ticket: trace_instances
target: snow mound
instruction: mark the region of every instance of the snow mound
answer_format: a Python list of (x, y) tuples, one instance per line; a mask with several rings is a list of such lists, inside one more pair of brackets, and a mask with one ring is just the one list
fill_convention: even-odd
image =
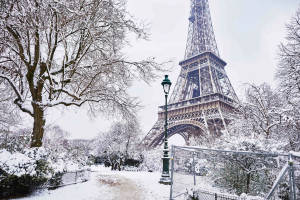
[(36, 161), (25, 154), (19, 153), (20, 152), (12, 153), (11, 153), (6, 150), (0, 150), (0, 168), (6, 172), (6, 173), (15, 175), (19, 177), (25, 174), (34, 175), (36, 174), (35, 167), (36, 169)]

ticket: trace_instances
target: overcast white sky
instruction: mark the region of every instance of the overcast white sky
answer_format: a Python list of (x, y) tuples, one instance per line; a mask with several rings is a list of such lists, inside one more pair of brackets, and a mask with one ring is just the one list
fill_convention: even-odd
[[(221, 58), (227, 62), (226, 70), (233, 86), (239, 96), (243, 96), (243, 84), (248, 82), (258, 84), (265, 82), (275, 85), (274, 76), (276, 68), (276, 57), (277, 47), (280, 42), (284, 40), (285, 33), (285, 25), (295, 13), (300, 4), (300, 0), (209, 0), (211, 13), (214, 29), (216, 39)], [(131, 48), (126, 49), (128, 56), (139, 59), (151, 56), (155, 57), (160, 61), (173, 60), (173, 68), (169, 75), (174, 87), (180, 69), (178, 63), (184, 56), (187, 35), (188, 21), (190, 6), (190, 0), (128, 0), (128, 10), (133, 16), (150, 24), (150, 31), (151, 36), (149, 41), (134, 41)], [(100, 116), (92, 121), (88, 118), (84, 109), (76, 112), (72, 111), (49, 113), (47, 119), (47, 123), (56, 123), (71, 134), (71, 138), (84, 138), (89, 139), (97, 135), (98, 131), (106, 131), (109, 127), (109, 123)], [(146, 134), (151, 128), (157, 119), (157, 107), (164, 103), (163, 91), (160, 84), (163, 78), (163, 74), (160, 79), (153, 83), (149, 86), (144, 83), (136, 82), (130, 90), (130, 94), (139, 97), (141, 102), (144, 107), (139, 113), (139, 118), (143, 132), (142, 134)]]

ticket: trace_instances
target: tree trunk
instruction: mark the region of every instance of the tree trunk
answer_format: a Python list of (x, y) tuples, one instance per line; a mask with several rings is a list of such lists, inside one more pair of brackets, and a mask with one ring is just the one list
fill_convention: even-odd
[(246, 184), (246, 194), (249, 194), (250, 189), (250, 185), (251, 175), (250, 173), (247, 173), (246, 180), (247, 181)]
[(32, 103), (34, 116), (34, 121), (33, 130), (31, 138), (31, 147), (41, 147), (42, 145), (42, 141), (44, 133), (44, 124), (45, 126), (44, 112), (43, 107), (42, 109), (39, 105)]
[(33, 109), (33, 114), (34, 122), (32, 135), (31, 140), (31, 147), (41, 147), (42, 145), (42, 141), (44, 133), (44, 127), (45, 123), (44, 114), (44, 108), (38, 103), (42, 103), (43, 96), (42, 93), (44, 86), (45, 81), (42, 77), (47, 68), (46, 64), (45, 63), (41, 63), (39, 67), (40, 67), (39, 77), (37, 82), (35, 86), (34, 81), (34, 76), (37, 65), (31, 67), (26, 75), (30, 90), (32, 96), (32, 100), (31, 104)]

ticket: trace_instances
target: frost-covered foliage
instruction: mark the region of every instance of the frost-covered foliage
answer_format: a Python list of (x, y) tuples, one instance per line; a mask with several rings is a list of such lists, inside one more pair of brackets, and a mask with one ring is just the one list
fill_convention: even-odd
[(300, 102), (299, 102), (296, 104), (292, 104), (288, 102), (287, 102), (285, 107), (287, 111), (286, 114), (284, 118), (285, 122), (284, 130), (281, 132), (284, 132), (289, 142), (289, 144), (287, 148), (288, 151), (295, 151), (300, 152)]
[[(32, 176), (36, 175), (40, 172), (36, 171), (38, 164), (39, 160), (47, 160), (48, 154), (44, 148), (36, 149), (37, 148), (34, 148), (30, 149), (25, 149), (23, 154), (19, 152), (11, 153), (4, 149), (5, 150), (0, 150), (0, 163), (1, 161), (0, 167), (4, 172), (11, 175), (15, 175), (19, 177), (23, 175), (28, 174)], [(48, 176), (50, 174), (44, 174), (44, 176)]]
[(35, 160), (33, 160), (27, 156), (18, 152), (13, 154), (5, 150), (1, 150), (0, 155), (1, 164), (0, 167), (3, 171), (9, 174), (20, 176), (26, 174), (26, 173), (30, 175), (35, 175), (36, 172), (35, 171), (36, 165)]
[(48, 158), (54, 171), (58, 173), (68, 172), (81, 170), (85, 168), (86, 166), (90, 164), (89, 156), (90, 150), (90, 141), (86, 140), (71, 140), (67, 139), (68, 133), (64, 131), (57, 126), (52, 127), (48, 127), (46, 130), (46, 134), (44, 140), (44, 147), (49, 154)]
[(7, 133), (14, 127), (19, 123), (20, 119), (19, 113), (17, 108), (12, 102), (13, 97), (14, 97), (12, 92), (10, 92), (9, 87), (1, 78), (0, 83), (0, 130), (0, 134), (3, 133)]
[(284, 99), (280, 97), (280, 94), (271, 88), (267, 83), (264, 83), (260, 85), (249, 84), (246, 90), (246, 101), (241, 103), (238, 109), (238, 112), (235, 119), (233, 121), (231, 126), (229, 126), (230, 132), (239, 132), (247, 136), (262, 136), (266, 138), (274, 138), (278, 136), (281, 137), (282, 135), (283, 118), (286, 112), (283, 107), (284, 103)]
[(5, 149), (10, 152), (23, 152), (24, 149), (28, 147), (29, 147), (31, 131), (30, 129), (18, 129), (20, 130), (5, 132), (6, 131), (0, 132), (0, 149)]
[[(221, 154), (216, 157), (217, 161), (213, 162), (217, 167), (212, 170), (215, 185), (228, 191), (238, 194), (245, 193), (253, 195), (263, 195), (267, 193), (271, 187), (275, 179), (276, 175), (279, 171), (278, 169), (279, 167), (276, 158), (269, 157), (265, 156), (260, 156), (248, 154), (247, 155), (239, 154)], [(254, 149), (250, 151), (258, 151)]]
[[(0, 191), (5, 191), (0, 196), (22, 195), (30, 192), (34, 190), (38, 187), (49, 186), (57, 186), (64, 183), (66, 173), (82, 171), (87, 169), (90, 162), (89, 157), (89, 145), (90, 141), (80, 140), (68, 140), (67, 137), (68, 134), (56, 126), (52, 127), (47, 127), (46, 132), (46, 137), (44, 137), (44, 147), (40, 148), (29, 148), (30, 138), (30, 130), (20, 130), (9, 134), (5, 140), (1, 140), (0, 157)], [(76, 177), (69, 181), (76, 181)]]
[(14, 95), (13, 102), (25, 113), (34, 119), (31, 147), (41, 147), (43, 138), (45, 121), (45, 112), (47, 108), (61, 105), (66, 106), (80, 106), (87, 103), (92, 112), (104, 112), (109, 115), (121, 114), (125, 117), (130, 117), (137, 107), (137, 101), (129, 96), (127, 90), (135, 78), (148, 82), (156, 77), (156, 71), (161, 69), (161, 65), (156, 63), (152, 57), (137, 61), (127, 58), (122, 50), (128, 43), (127, 34), (132, 33), (143, 39), (147, 38), (143, 25), (139, 25), (126, 11), (126, 0), (89, 0), (85, 1), (79, 0), (58, 1), (54, 0), (19, 1), (9, 0), (1, 1), (0, 16), (0, 79), (6, 81)]
[[(257, 152), (265, 153), (272, 152), (282, 152), (289, 149), (289, 138), (287, 133), (285, 132), (287, 125), (285, 120), (288, 113), (284, 106), (283, 100), (278, 93), (273, 90), (270, 86), (265, 83), (261, 85), (248, 85), (246, 92), (246, 101), (241, 103), (236, 117), (228, 127), (228, 133), (225, 133), (213, 143), (214, 148), (229, 150)], [(264, 194), (269, 190), (282, 163), (278, 163), (277, 158), (270, 156), (247, 154), (221, 153), (213, 156), (212, 162), (215, 167), (210, 172), (213, 176), (215, 184), (237, 194), (244, 193), (254, 195), (259, 195)]]
[(109, 131), (104, 133), (100, 133), (97, 138), (94, 145), (96, 145), (97, 149), (96, 156), (101, 157), (106, 166), (110, 166), (114, 170), (121, 170), (122, 166), (129, 162), (128, 159), (139, 161), (143, 160), (142, 159), (138, 149), (139, 139), (138, 135), (140, 132), (139, 126), (136, 120), (132, 119), (132, 121), (123, 123), (119, 122), (113, 123)]
[(280, 88), (283, 93), (288, 97), (290, 101), (294, 102), (298, 101), (299, 103), (300, 93), (300, 58), (299, 54), (300, 50), (300, 7), (296, 13), (291, 19), (289, 23), (286, 25), (286, 29), (287, 33), (284, 42), (280, 44), (279, 49), (279, 56), (278, 54), (279, 61), (276, 76), (280, 82)]
[(279, 49), (278, 59), (279, 59), (276, 75), (277, 80), (279, 80), (279, 88), (281, 95), (285, 97), (285, 107), (288, 112), (285, 119), (286, 119), (287, 127), (285, 130), (289, 137), (290, 143), (290, 150), (296, 151), (300, 151), (300, 112), (299, 114), (300, 106), (300, 47), (300, 7), (290, 21), (286, 26), (287, 33), (285, 39), (285, 41), (280, 44)]
[[(71, 140), (67, 139), (68, 133), (65, 132), (57, 126), (50, 126), (46, 128), (46, 133), (44, 139), (44, 145), (43, 149), (47, 152), (47, 158), (55, 172), (75, 171), (80, 170), (86, 166), (91, 162), (89, 158), (91, 146), (90, 145), (91, 141), (87, 140)], [(11, 153), (18, 153), (25, 154), (30, 146), (30, 141), (31, 129), (21, 129), (16, 131), (5, 134), (0, 134), (0, 149), (3, 149)]]
[(246, 92), (246, 98), (245, 102), (241, 102), (236, 115), (228, 126), (228, 133), (225, 133), (217, 142), (217, 144), (223, 146), (223, 148), (227, 148), (239, 150), (246, 150), (248, 147), (243, 144), (248, 143), (264, 151), (270, 151), (274, 152), (279, 151), (289, 151), (291, 148), (292, 134), (289, 134), (296, 129), (291, 129), (293, 124), (298, 116), (291, 113), (291, 108), (286, 103), (281, 93), (273, 89), (268, 84), (264, 83), (260, 85), (253, 85), (255, 84), (248, 85)]
[(49, 165), (47, 159), (48, 155), (44, 148), (35, 149), (37, 148), (32, 148), (30, 149), (24, 149), (23, 153), (17, 152), (11, 153), (4, 149), (0, 151), (0, 197), (8, 197), (14, 195), (22, 195), (30, 192), (44, 184), (47, 180), (51, 178), (53, 172)]
[(139, 166), (140, 170), (145, 171), (162, 171), (162, 160), (163, 152), (161, 148), (155, 148), (157, 149), (147, 150), (143, 151), (143, 161), (140, 167)]

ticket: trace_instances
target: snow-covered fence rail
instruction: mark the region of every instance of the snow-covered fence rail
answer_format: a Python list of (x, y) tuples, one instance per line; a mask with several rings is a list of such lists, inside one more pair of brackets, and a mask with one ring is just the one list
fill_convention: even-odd
[[(188, 195), (192, 199), (190, 194), (186, 194), (189, 188), (194, 188), (198, 195), (198, 199), (208, 200), (213, 199), (230, 199), (245, 199), (250, 200), (265, 199), (280, 200), (289, 199), (293, 200), (300, 199), (299, 191), (300, 189), (300, 157), (299, 153), (286, 153), (260, 152), (241, 151), (225, 150), (209, 149), (193, 147), (172, 146), (171, 157), (171, 178), (172, 180), (170, 194), (170, 199), (187, 199)], [(247, 197), (238, 197), (243, 193), (248, 193)], [(289, 166), (284, 169), (287, 164)], [(281, 175), (281, 179), (277, 177)], [(202, 190), (198, 188), (206, 188)]]
[(90, 170), (78, 170), (80, 171), (64, 172), (63, 174), (57, 175), (60, 177), (55, 182), (51, 182), (51, 181), (47, 184), (48, 186), (46, 187), (51, 188), (55, 188), (69, 185), (79, 183), (88, 181), (90, 177)]
[(195, 199), (208, 200), (241, 200), (241, 198), (240, 197), (236, 195), (224, 194), (216, 192), (212, 192), (204, 189), (198, 188), (196, 189), (191, 189), (190, 192), (189, 190), (185, 196), (189, 200)]
[(288, 191), (287, 191), (285, 196), (281, 195), (284, 198), (280, 198), (283, 199), (288, 198), (291, 200), (298, 200), (300, 197), (300, 193), (299, 195), (300, 189), (300, 154), (295, 152), (290, 152), (288, 155), (288, 160), (279, 173), (276, 178), (276, 179), (273, 184), (271, 189), (267, 195), (265, 200), (269, 200), (274, 199), (274, 197), (278, 196), (278, 194), (276, 194), (276, 189), (279, 190), (280, 188), (280, 184), (284, 183), (283, 179), (288, 177)]

